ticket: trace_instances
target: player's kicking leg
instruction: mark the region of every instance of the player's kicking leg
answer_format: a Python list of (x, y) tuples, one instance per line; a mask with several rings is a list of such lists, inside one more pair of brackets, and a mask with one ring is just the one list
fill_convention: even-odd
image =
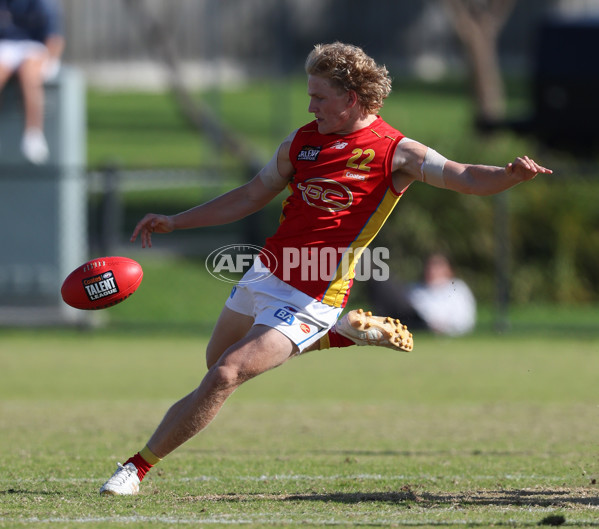
[[(327, 349), (333, 347), (345, 347), (353, 345), (370, 345), (381, 346), (396, 350), (411, 351), (413, 347), (413, 336), (399, 320), (388, 317), (373, 316), (372, 313), (357, 309), (349, 312), (339, 319), (326, 335), (309, 347), (304, 351)], [(100, 489), (101, 494), (120, 495), (138, 494), (140, 483), (147, 471), (161, 460), (147, 445), (123, 465), (119, 464), (115, 473)], [(208, 349), (207, 362), (210, 369), (221, 360), (221, 349), (247, 331), (252, 322), (247, 321), (225, 308), (217, 325), (218, 335), (212, 339)], [(163, 455), (168, 453), (181, 443), (177, 441), (163, 446), (164, 442), (164, 430), (166, 430), (166, 438), (173, 436), (169, 424), (180, 422), (180, 419), (171, 421), (169, 415), (180, 415), (188, 405), (183, 401), (191, 399), (192, 394), (172, 407), (150, 442), (155, 441), (152, 445), (156, 451)], [(261, 372), (279, 364), (292, 355), (292, 351), (287, 351), (273, 364), (257, 370)], [(238, 321), (238, 332), (231, 332), (235, 329), (234, 320)], [(279, 340), (284, 338), (275, 331), (272, 332)], [(220, 336), (220, 330), (227, 331), (224, 336)], [(192, 403), (191, 409), (198, 407)], [(204, 424), (198, 430), (202, 429)]]

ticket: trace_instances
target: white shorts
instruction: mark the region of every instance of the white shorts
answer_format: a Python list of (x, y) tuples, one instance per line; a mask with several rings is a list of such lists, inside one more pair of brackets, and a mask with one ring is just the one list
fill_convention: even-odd
[(228, 309), (254, 318), (254, 325), (261, 324), (276, 329), (287, 337), (298, 346), (300, 353), (327, 333), (330, 328), (335, 324), (343, 309), (324, 304), (307, 295), (277, 278), (267, 270), (257, 270), (253, 265), (233, 289), (225, 304)]
[(0, 42), (0, 64), (12, 72), (18, 69), (23, 62), (27, 59), (33, 57), (43, 58), (47, 53), (46, 47), (41, 43), (36, 41), (20, 40), (6, 40)]

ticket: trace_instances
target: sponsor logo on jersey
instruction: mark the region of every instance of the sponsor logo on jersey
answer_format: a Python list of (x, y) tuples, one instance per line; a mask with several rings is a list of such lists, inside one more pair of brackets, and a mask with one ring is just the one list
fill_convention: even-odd
[(108, 271), (82, 280), (83, 286), (90, 301), (95, 301), (114, 294), (118, 293), (119, 291), (114, 275), (112, 271)]
[(344, 142), (337, 140), (331, 147), (332, 149), (336, 149), (341, 150), (345, 148), (348, 144), (348, 142)]
[(297, 157), (297, 161), (316, 161), (322, 148), (321, 146), (312, 146), (306, 145), (302, 147), (302, 148)]
[(297, 184), (298, 189), (301, 191), (303, 200), (311, 206), (320, 209), (333, 212), (345, 210), (353, 203), (353, 194), (347, 186), (333, 180), (325, 178), (313, 178)]
[(355, 173), (350, 171), (346, 171), (343, 175), (347, 178), (363, 181), (366, 179), (367, 175), (360, 173)]

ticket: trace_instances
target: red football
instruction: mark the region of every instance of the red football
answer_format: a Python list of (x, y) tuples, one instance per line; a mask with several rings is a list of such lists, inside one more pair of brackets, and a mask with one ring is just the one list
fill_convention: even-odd
[(138, 262), (126, 257), (110, 256), (91, 260), (77, 268), (65, 279), (61, 288), (61, 294), (64, 301), (69, 305), (78, 309), (90, 310), (103, 309), (120, 303), (136, 291), (143, 279), (143, 271)]

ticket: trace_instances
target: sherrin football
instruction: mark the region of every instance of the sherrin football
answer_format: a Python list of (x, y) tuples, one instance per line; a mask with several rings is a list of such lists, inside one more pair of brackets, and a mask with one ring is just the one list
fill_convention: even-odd
[(143, 279), (143, 271), (139, 263), (127, 257), (111, 256), (90, 260), (76, 269), (65, 279), (61, 288), (61, 294), (64, 302), (73, 307), (84, 310), (91, 310), (102, 309), (113, 306), (123, 301), (136, 291)]

